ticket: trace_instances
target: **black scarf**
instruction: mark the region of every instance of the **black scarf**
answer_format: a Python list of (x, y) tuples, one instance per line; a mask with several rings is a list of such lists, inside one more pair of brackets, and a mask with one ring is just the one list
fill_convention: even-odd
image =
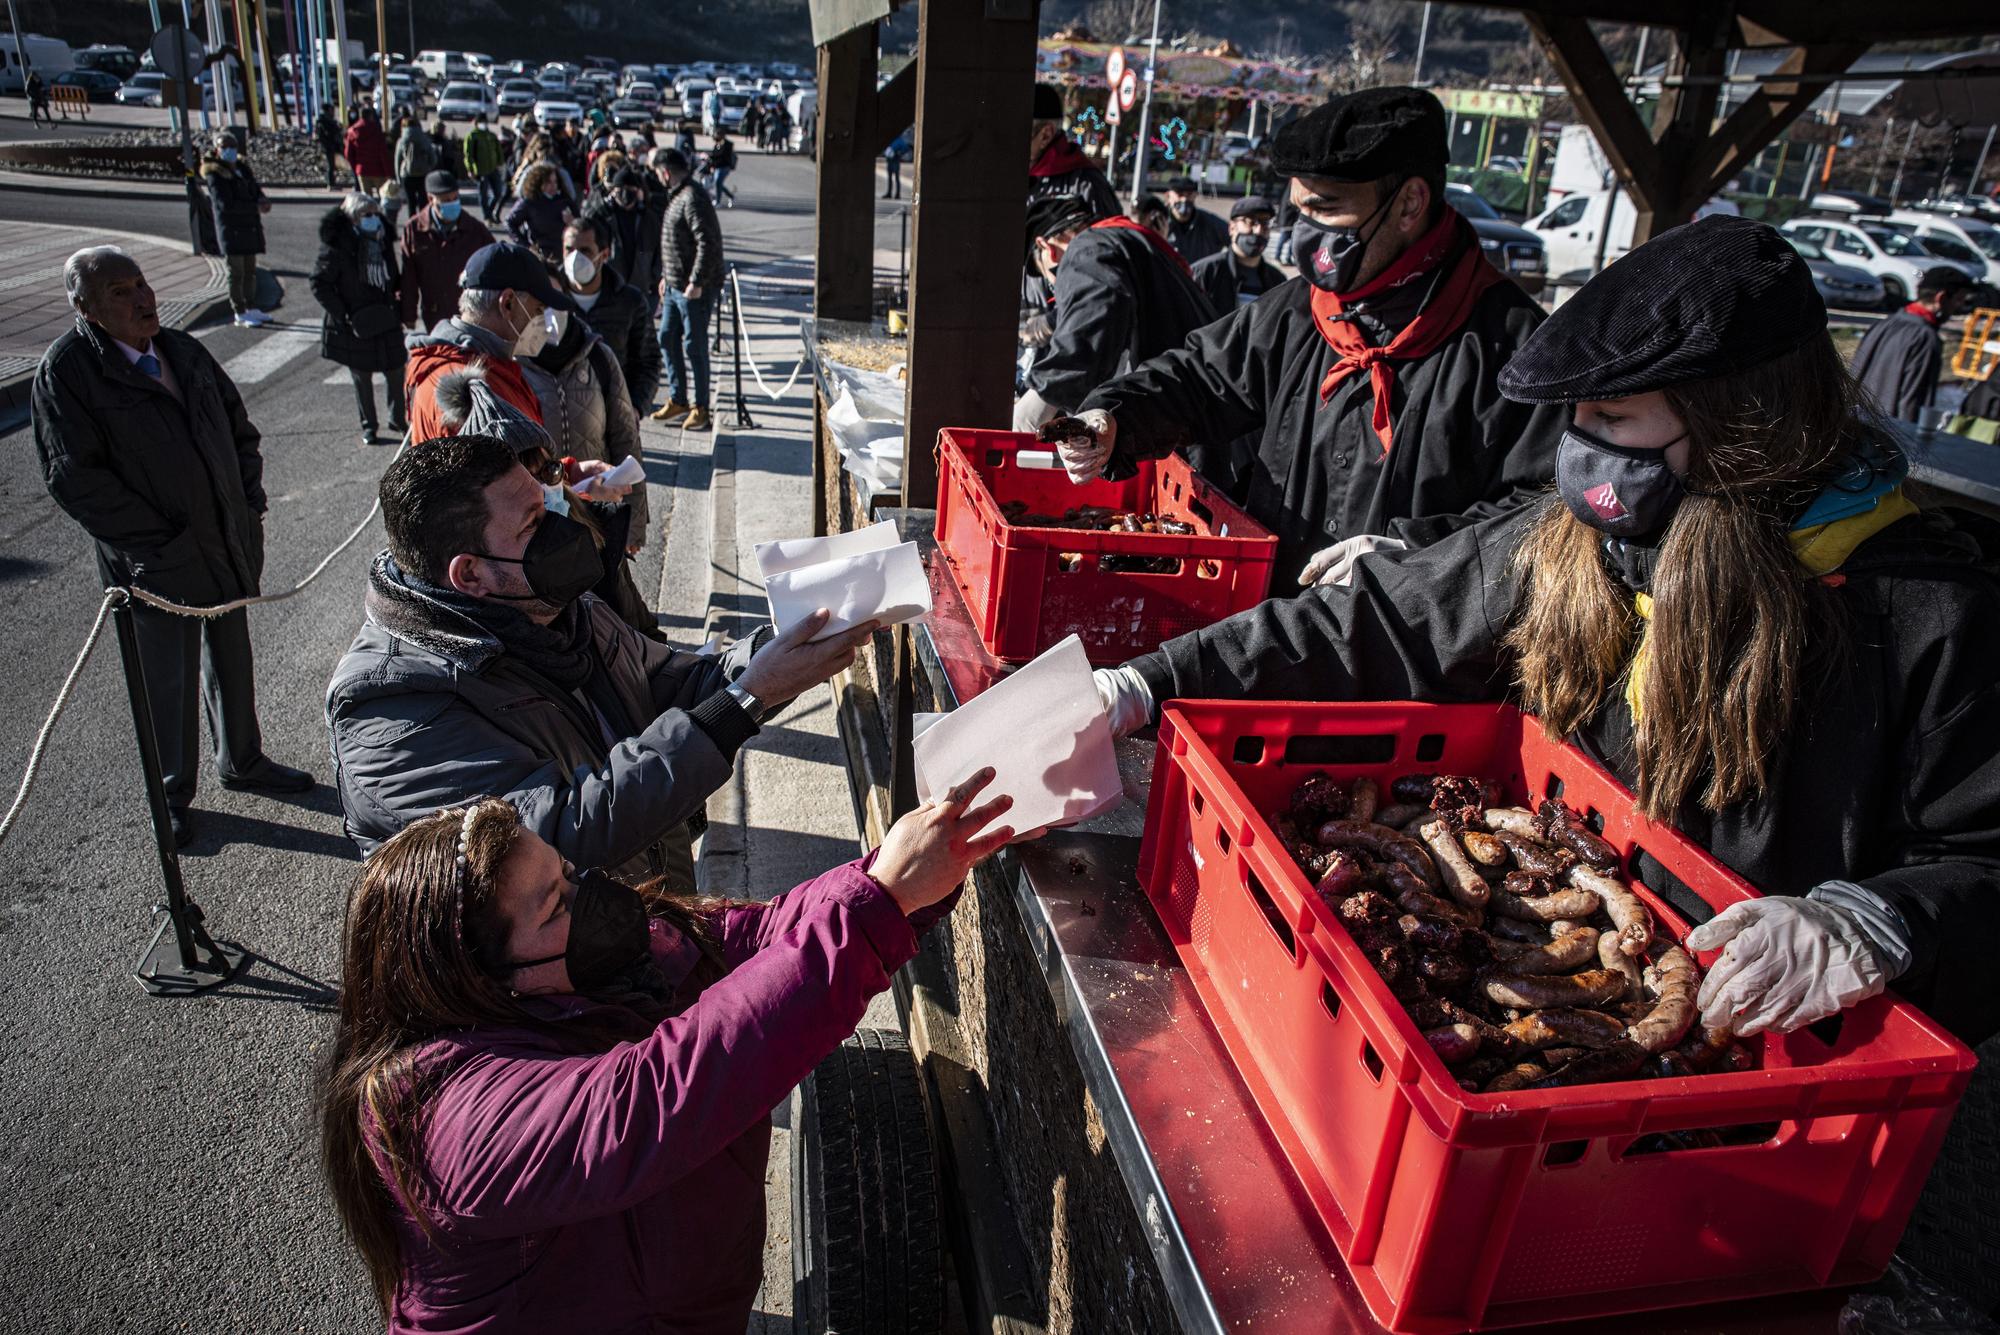
[(537, 624), (511, 605), (480, 599), (426, 582), (401, 571), (390, 554), (384, 550), (371, 568), (366, 607), (369, 618), (399, 637), (476, 673), (504, 652), (567, 691), (585, 687), (597, 670), (588, 620), (579, 601), (568, 606), (547, 626)]

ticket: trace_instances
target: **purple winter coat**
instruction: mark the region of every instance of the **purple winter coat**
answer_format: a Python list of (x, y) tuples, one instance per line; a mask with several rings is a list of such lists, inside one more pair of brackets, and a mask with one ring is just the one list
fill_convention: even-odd
[[(545, 1035), (521, 1028), (462, 1033), (429, 1044), (420, 1060), (454, 1068), (432, 1100), (423, 1144), (437, 1227), (432, 1241), (406, 1216), (399, 1230), (404, 1264), (388, 1330), (401, 1332), (596, 1332), (659, 1335), (742, 1335), (762, 1274), (764, 1183), (772, 1108), (858, 1025), (868, 1001), (916, 951), (916, 934), (950, 907), (951, 899), (908, 920), (858, 861), (839, 867), (764, 904), (728, 908), (714, 922), (729, 973), (643, 1039), (594, 1056), (572, 1054)], [(670, 983), (685, 981), (699, 958), (695, 946), (669, 926), (654, 923), (653, 953)], [(600, 1005), (578, 995), (535, 999), (551, 1019), (582, 1015)]]

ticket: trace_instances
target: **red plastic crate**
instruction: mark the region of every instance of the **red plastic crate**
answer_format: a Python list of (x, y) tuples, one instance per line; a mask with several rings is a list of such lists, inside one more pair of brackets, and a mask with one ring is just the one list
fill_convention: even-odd
[[(1022, 448), (1042, 449), (1032, 434), (948, 427), (939, 433), (938, 537), (986, 649), (1004, 661), (1025, 662), (1075, 632), (1093, 663), (1119, 663), (1263, 600), (1268, 588), (1277, 539), (1193, 471), (1180, 456), (1146, 462), (1134, 479), (1074, 485), (1062, 469), (1021, 468), (1014, 457)], [(1036, 512), (1057, 514), (1084, 505), (1167, 515), (1189, 521), (1201, 531), (1197, 535), (1133, 534), (1025, 527), (1008, 523), (1000, 507), (1018, 499)], [(1170, 574), (1103, 571), (1101, 559), (1110, 554), (1178, 558), (1181, 567)]]
[[(1140, 876), (1238, 1068), (1378, 1320), (1397, 1332), (1450, 1332), (1566, 1320), (1868, 1281), (1886, 1268), (1974, 1064), (1971, 1052), (1911, 1005), (1887, 994), (1845, 1011), (1830, 1042), (1811, 1029), (1761, 1040), (1758, 1071), (1489, 1095), (1462, 1092), (1258, 813), (1281, 808), (1306, 774), (1377, 778), (1428, 770), (1496, 779), (1515, 801), (1552, 794), (1603, 819), (1603, 835), (1628, 858), (1638, 846), (1718, 909), (1757, 893), (1687, 839), (1635, 816), (1631, 794), (1575, 749), (1544, 739), (1535, 720), (1506, 705), (1317, 704), (1174, 701), (1163, 710)], [(1776, 1136), (1759, 1144), (1658, 1153), (1627, 1153), (1651, 1132), (1777, 1122)], [(1689, 925), (1648, 888), (1638, 887), (1665, 933), (1681, 939)]]

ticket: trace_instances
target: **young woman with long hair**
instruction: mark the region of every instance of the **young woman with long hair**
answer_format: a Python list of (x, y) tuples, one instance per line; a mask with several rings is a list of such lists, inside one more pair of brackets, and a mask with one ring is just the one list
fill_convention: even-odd
[[(1500, 374), (1501, 391), (1523, 402), (1574, 404), (1574, 423), (1560, 445), (1554, 495), (1413, 553), (1364, 559), (1351, 585), (1270, 601), (1098, 677), (1116, 729), (1130, 732), (1172, 698), (1511, 700), (1590, 753), (1633, 792), (1642, 815), (1680, 828), (1769, 897), (1716, 914), (1689, 939), (1698, 949), (1724, 948), (1700, 992), (1704, 1024), (1743, 1033), (1793, 1030), (1882, 990), (1889, 982), (1971, 1041), (2000, 1028), (2000, 991), (1989, 982), (2000, 919), (2000, 597), (1990, 520), (1918, 508), (1904, 492), (1905, 459), (1842, 365), (1806, 265), (1774, 230), (1745, 219), (1715, 217), (1672, 230), (1631, 252), (1555, 311)], [(1698, 924), (1712, 911), (1643, 855), (1634, 869)]]
[(742, 1335), (761, 1276), (770, 1109), (849, 1033), (976, 862), (1010, 840), (1003, 797), (969, 810), (991, 770), (899, 820), (876, 852), (761, 904), (676, 897), (571, 866), (497, 798), (414, 821), (367, 861), (346, 911), (339, 1024), (318, 1092), (323, 1167), (391, 1332), (655, 1331)]

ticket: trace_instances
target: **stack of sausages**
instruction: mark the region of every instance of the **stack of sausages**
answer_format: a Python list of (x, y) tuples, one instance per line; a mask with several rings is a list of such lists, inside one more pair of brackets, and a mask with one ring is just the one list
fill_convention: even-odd
[(1411, 774), (1392, 782), (1387, 806), (1375, 781), (1308, 777), (1272, 823), (1281, 840), (1464, 1090), (1486, 1093), (1562, 1087), (1607, 1081), (1750, 1068), (1752, 1055), (1728, 1034), (1695, 1030), (1698, 966), (1678, 944), (1655, 938), (1652, 914), (1619, 874), (1619, 854), (1558, 800), (1543, 801), (1537, 810), (1502, 805), (1496, 785), (1458, 776)]
[[(1013, 526), (1138, 534), (1193, 535), (1199, 531), (1193, 523), (1165, 515), (1115, 510), (1100, 506), (1082, 506), (1071, 508), (1058, 517), (1033, 512), (1026, 501), (1014, 500), (1001, 504), (1002, 516)], [(1107, 572), (1130, 573), (1177, 573), (1181, 566), (1180, 558), (1122, 553), (1106, 553), (1099, 558), (1098, 568)]]

